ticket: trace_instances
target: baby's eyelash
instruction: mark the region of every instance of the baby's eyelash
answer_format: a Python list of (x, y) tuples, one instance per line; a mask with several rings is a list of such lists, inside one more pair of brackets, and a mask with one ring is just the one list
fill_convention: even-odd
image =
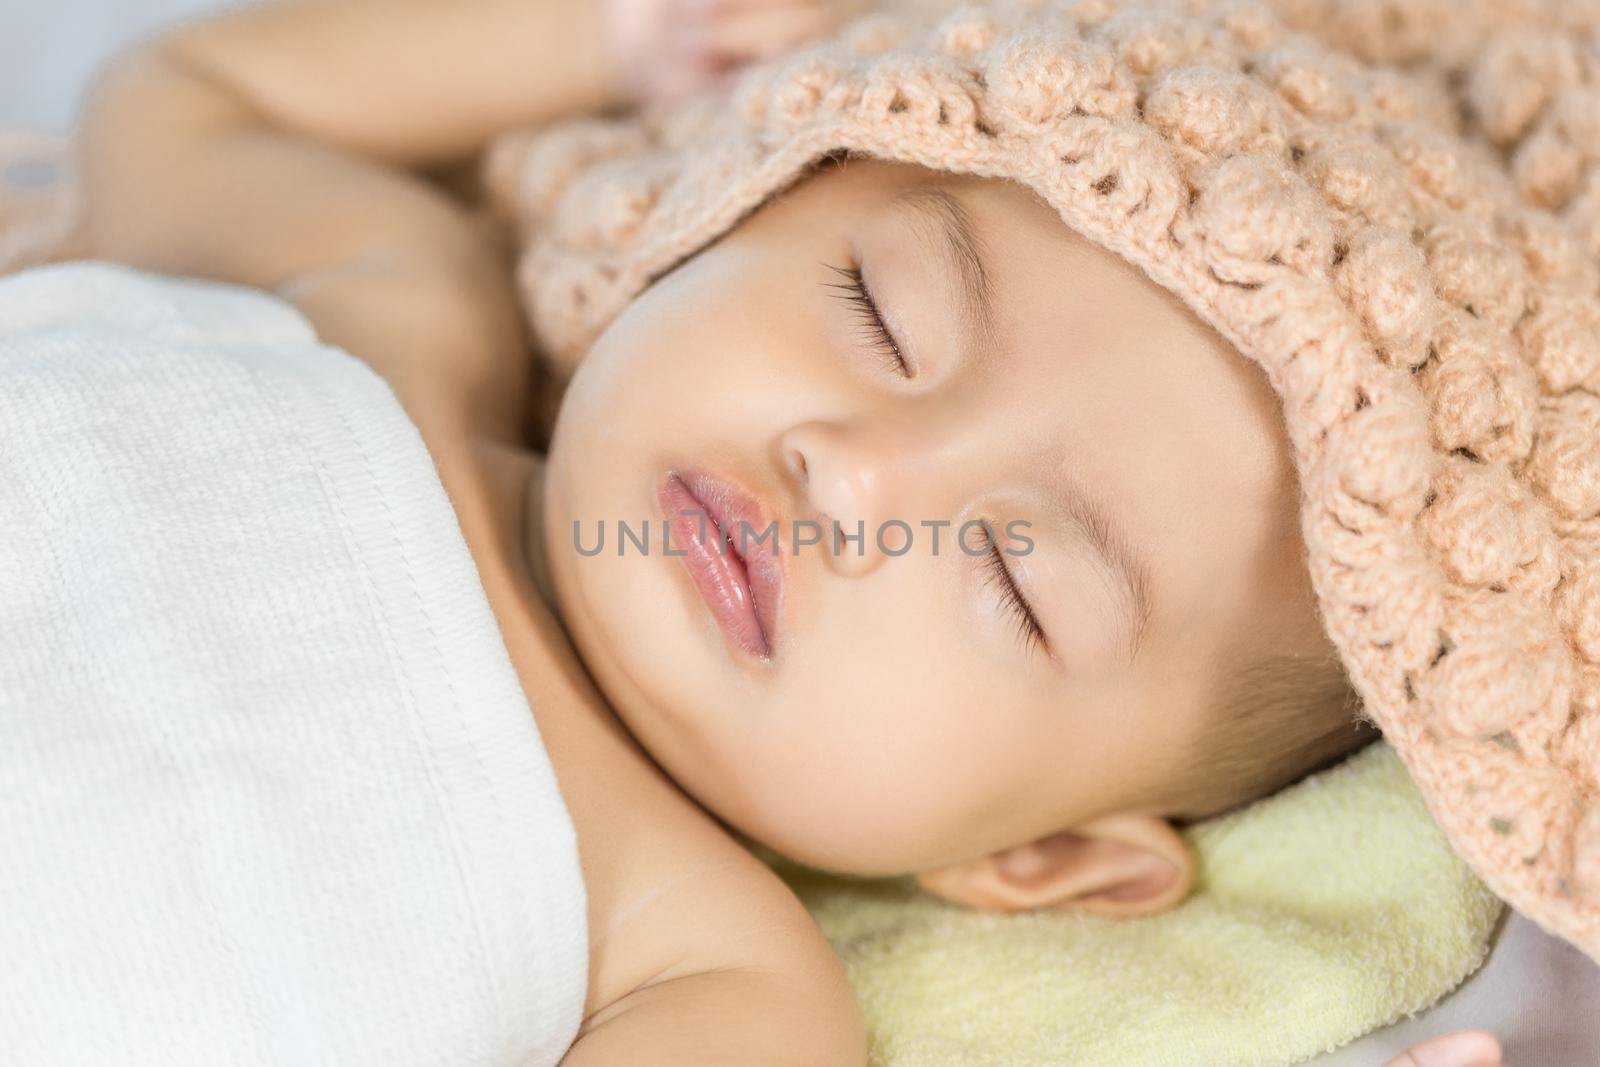
[(842, 267), (824, 264), (829, 270), (842, 277), (845, 281), (822, 283), (830, 288), (856, 312), (870, 344), (884, 355), (891, 368), (897, 370), (908, 378), (913, 376), (910, 365), (883, 319), (876, 303), (867, 287), (859, 265)]
[(1036, 615), (1005, 563), (997, 543), (991, 537), (991, 548), (986, 567), (988, 573), (984, 583), (996, 585), (1001, 605), (1013, 614), (1025, 650), (1030, 651), (1045, 644), (1045, 635)]

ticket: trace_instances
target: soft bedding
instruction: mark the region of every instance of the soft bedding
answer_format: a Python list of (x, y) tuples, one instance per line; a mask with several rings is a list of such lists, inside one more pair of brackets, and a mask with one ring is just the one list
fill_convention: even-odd
[(802, 896), (846, 962), (872, 1033), (874, 1063), (887, 1067), (1103, 1065), (1272, 1067), (1303, 1062), (1434, 1004), (1481, 965), (1503, 906), (1449, 848), (1393, 750), (1379, 741), (1348, 760), (1233, 814), (1198, 824), (1187, 833), (1201, 872), (1192, 898), (1168, 913), (1140, 919), (1111, 919), (1071, 913), (987, 914), (960, 909), (918, 892), (908, 879), (862, 881), (830, 877), (766, 857)]

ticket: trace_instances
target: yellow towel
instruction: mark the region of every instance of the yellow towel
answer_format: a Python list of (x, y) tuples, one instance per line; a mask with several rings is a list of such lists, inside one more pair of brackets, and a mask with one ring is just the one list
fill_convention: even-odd
[(1273, 1065), (1299, 1063), (1435, 1003), (1481, 965), (1502, 906), (1450, 849), (1391, 748), (1379, 741), (1336, 766), (1230, 815), (1196, 825), (1187, 832), (1201, 865), (1196, 893), (1165, 916), (1122, 920), (1053, 913), (1011, 916), (967, 911), (921, 893), (909, 879), (851, 880), (825, 875), (764, 855), (806, 903), (846, 963), (872, 1035), (872, 1063), (886, 1067), (1051, 1067), (1055, 1065)]

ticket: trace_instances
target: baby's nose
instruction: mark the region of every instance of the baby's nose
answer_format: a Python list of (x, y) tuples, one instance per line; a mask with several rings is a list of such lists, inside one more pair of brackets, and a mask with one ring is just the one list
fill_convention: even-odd
[(904, 452), (889, 441), (872, 438), (839, 425), (816, 422), (799, 425), (784, 434), (780, 445), (784, 467), (803, 504), (797, 523), (816, 522), (815, 531), (796, 531), (795, 542), (819, 537), (813, 550), (822, 552), (831, 567), (843, 574), (861, 574), (874, 568), (886, 557), (879, 540), (887, 536), (890, 549), (898, 547), (900, 538), (891, 529), (887, 535), (881, 534), (885, 523), (916, 520), (897, 514), (895, 500), (906, 496), (908, 471), (904, 469)]

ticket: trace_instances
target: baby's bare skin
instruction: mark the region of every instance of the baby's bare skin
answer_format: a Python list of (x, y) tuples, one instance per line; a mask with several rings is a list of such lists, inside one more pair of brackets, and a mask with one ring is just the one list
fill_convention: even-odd
[[(530, 371), (521, 315), (503, 256), (461, 207), (399, 168), (445, 164), (477, 149), (499, 130), (617, 104), (621, 70), (601, 45), (607, 32), (595, 7), (572, 0), (394, 0), (381, 4), (344, 1), (251, 10), (172, 35), (121, 60), (105, 74), (85, 117), (82, 139), (93, 254), (147, 268), (212, 277), (276, 290), (299, 305), (325, 340), (362, 358), (387, 379), (429, 446), (546, 743), (578, 835), (589, 907), (590, 971), (583, 1029), (567, 1064), (860, 1064), (866, 1059), (862, 1025), (839, 961), (792, 893), (659, 769), (610, 709), (535, 588), (524, 553), (528, 491), (539, 461), (523, 444)], [(1105, 840), (1129, 849), (1096, 891), (1148, 884), (1147, 904), (1173, 905), (1187, 886), (1186, 856), (1155, 820), (1141, 821), (1130, 836), (1125, 817)], [(973, 903), (996, 869), (943, 855), (946, 877), (925, 879), (926, 887)], [(720, 6), (743, 19), (752, 7), (786, 8), (784, 0), (738, 0)], [(1003, 856), (1011, 827), (968, 835)], [(1149, 878), (1146, 854), (1166, 865)], [(706, 40), (743, 40), (733, 31)]]

